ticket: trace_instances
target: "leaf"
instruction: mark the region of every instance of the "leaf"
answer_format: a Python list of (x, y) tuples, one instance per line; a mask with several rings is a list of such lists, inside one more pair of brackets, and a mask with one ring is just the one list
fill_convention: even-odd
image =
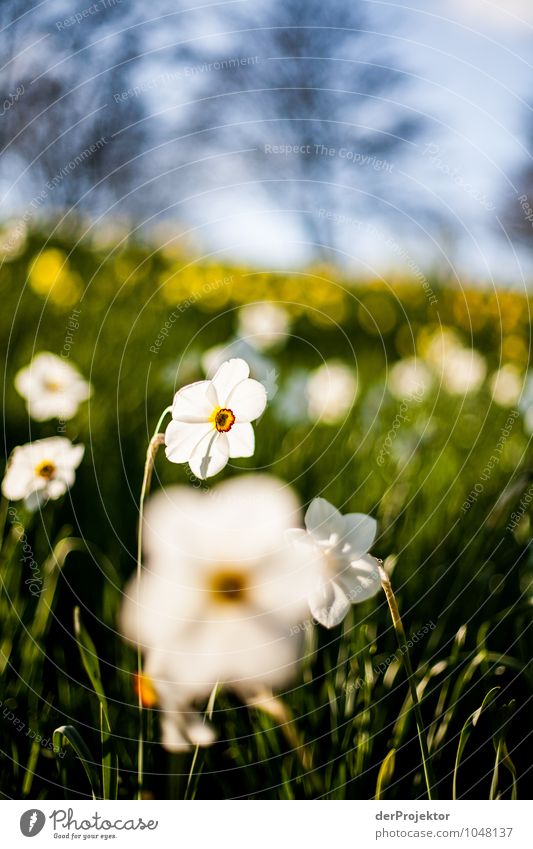
[(381, 800), (383, 796), (383, 790), (391, 781), (394, 773), (396, 749), (392, 748), (387, 754), (380, 767), (376, 784), (375, 800)]
[(111, 746), (111, 725), (109, 716), (108, 705), (101, 678), (100, 666), (96, 648), (81, 620), (79, 607), (77, 605), (74, 610), (74, 629), (82, 662), (100, 703), (100, 720), (102, 751), (102, 773), (103, 799), (116, 799), (118, 790), (118, 759)]
[(469, 737), (473, 729), (477, 724), (482, 712), (492, 703), (501, 687), (494, 687), (486, 694), (480, 707), (473, 713), (469, 717), (462, 728), (457, 751), (453, 776), (453, 791), (452, 798), (456, 801), (457, 783), (457, 778), (460, 761)]
[[(53, 745), (55, 749), (65, 749), (65, 742), (72, 747), (82, 764), (90, 784), (92, 796), (94, 800), (100, 798), (98, 773), (95, 767), (96, 762), (87, 746), (78, 731), (74, 726), (69, 725), (58, 727), (53, 733)], [(62, 774), (63, 785), (67, 791), (68, 789), (65, 779), (64, 770), (60, 770)]]

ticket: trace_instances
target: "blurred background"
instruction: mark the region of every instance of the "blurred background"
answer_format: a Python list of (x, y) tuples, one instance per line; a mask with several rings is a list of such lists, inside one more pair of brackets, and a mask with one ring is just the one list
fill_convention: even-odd
[(54, 214), (67, 227), (82, 219), (89, 233), (120, 229), (157, 240), (182, 240), (196, 252), (211, 252), (261, 265), (299, 266), (316, 260), (332, 262), (359, 272), (381, 272), (413, 263), (434, 268), (453, 281), (460, 276), (520, 286), (531, 271), (532, 224), (526, 196), (531, 189), (531, 62), (532, 13), (528, 1), (442, 0), (404, 4), (377, 0), (293, 0), (170, 3), (156, 0), (148, 6), (123, 0), (30, 3), (5, 0), (0, 11), (5, 54), (0, 76), (2, 96), (0, 188), (3, 220), (15, 217), (34, 227)]
[[(225, 477), (250, 469), (272, 472), (294, 486), (303, 505), (320, 494), (346, 510), (371, 513), (380, 523), (375, 555), (387, 559), (409, 634), (436, 625), (412, 653), (442, 797), (450, 798), (459, 734), (490, 692), (494, 698), (461, 769), (460, 796), (482, 798), (529, 793), (531, 658), (533, 376), (530, 371), (530, 284), (533, 254), (532, 81), (533, 5), (527, 0), (414, 0), (408, 6), (383, 0), (248, 0), (133, 3), (127, 0), (3, 1), (0, 5), (2, 50), (0, 121), (0, 353), (3, 361), (4, 457), (23, 442), (61, 433), (87, 447), (71, 493), (32, 518), (26, 537), (48, 580), (48, 593), (35, 600), (25, 589), (20, 545), (9, 546), (0, 563), (9, 593), (0, 597), (0, 705), (48, 740), (58, 725), (73, 724), (93, 751), (100, 751), (99, 704), (84, 670), (72, 621), (76, 604), (96, 648), (120, 766), (120, 797), (135, 797), (137, 734), (134, 654), (116, 632), (123, 585), (134, 570), (138, 505), (147, 440), (177, 387), (207, 375), (227, 356), (244, 356), (270, 394), (254, 457), (229, 464)], [(372, 601), (356, 607), (338, 630), (308, 634), (301, 681), (283, 695), (311, 752), (313, 771), (301, 765), (274, 721), (247, 710), (223, 693), (213, 717), (220, 741), (199, 759), (192, 787), (198, 797), (221, 796), (371, 798), (385, 781), (387, 798), (417, 798), (424, 794), (415, 729), (386, 605)], [(6, 797), (53, 797), (87, 797), (87, 777), (71, 755), (60, 768), (49, 747), (29, 740), (1, 716), (0, 786)], [(95, 389), (68, 423), (32, 421), (12, 381), (39, 351), (50, 351), (77, 367)], [(190, 769), (170, 762), (159, 745), (155, 710), (146, 755), (146, 793), (176, 796), (175, 776)], [(152, 484), (201, 484), (160, 456)], [(60, 564), (49, 558), (52, 543), (69, 535), (81, 540)]]

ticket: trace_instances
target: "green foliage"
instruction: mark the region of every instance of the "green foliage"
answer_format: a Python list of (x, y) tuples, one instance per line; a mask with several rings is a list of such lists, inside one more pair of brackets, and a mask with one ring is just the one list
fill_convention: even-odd
[[(532, 468), (528, 433), (517, 415), (489, 477), (482, 478), (508, 420), (509, 410), (493, 404), (488, 385), (460, 398), (435, 385), (421, 402), (411, 404), (382, 465), (376, 461), (402, 403), (386, 388), (387, 372), (398, 358), (423, 355), (428, 339), (441, 327), (453, 328), (465, 346), (474, 346), (486, 360), (489, 375), (506, 361), (524, 372), (528, 354), (528, 302), (510, 293), (463, 292), (429, 280), (438, 303), (431, 303), (419, 282), (396, 281), (389, 285), (339, 280), (331, 270), (275, 276), (190, 260), (138, 245), (100, 246), (56, 236), (45, 247), (57, 251), (36, 274), (34, 261), (44, 247), (38, 236), (32, 236), (23, 251), (1, 267), (3, 303), (0, 313), (0, 347), (4, 363), (6, 457), (16, 444), (57, 433), (57, 423), (31, 423), (12, 382), (16, 372), (39, 350), (64, 351), (94, 385), (94, 396), (66, 426), (67, 436), (86, 445), (86, 455), (70, 495), (35, 518), (7, 515), (1, 558), (0, 637), (0, 788), (8, 796), (58, 797), (58, 765), (68, 797), (115, 796), (116, 762), (120, 763), (119, 797), (136, 796), (138, 715), (134, 683), (136, 656), (117, 635), (117, 612), (124, 583), (134, 570), (138, 502), (148, 438), (177, 386), (202, 377), (200, 354), (235, 334), (237, 309), (245, 301), (268, 297), (288, 303), (294, 330), (286, 346), (271, 354), (280, 391), (257, 426), (257, 454), (226, 469), (227, 476), (258, 467), (292, 482), (304, 503), (321, 494), (343, 509), (371, 513), (379, 519), (380, 535), (373, 553), (388, 561), (408, 640), (440, 798), (451, 798), (459, 764), (458, 797), (483, 798), (520, 796), (521, 778), (531, 766), (530, 747), (519, 745), (529, 732), (527, 706), (531, 691), (531, 584), (533, 567), (528, 506), (514, 527), (509, 520), (530, 485)], [(282, 695), (294, 733), (288, 735), (271, 715), (248, 709), (222, 690), (210, 708), (220, 741), (177, 765), (158, 745), (157, 710), (146, 712), (145, 791), (163, 797), (178, 792), (205, 797), (310, 798), (416, 798), (425, 792), (408, 688), (384, 597), (353, 607), (344, 624), (331, 632), (308, 629), (302, 681)], [(286, 415), (279, 401), (295, 372), (318, 367), (323, 359), (338, 358), (357, 369), (359, 393), (353, 409), (338, 426)], [(43, 573), (43, 592), (35, 597), (27, 591), (28, 565), (24, 559), (19, 524)], [(185, 469), (157, 460), (152, 489), (173, 482), (194, 485)], [(58, 555), (50, 556), (50, 541), (62, 538)], [(59, 757), (66, 744), (78, 757)], [(292, 400), (304, 411), (304, 394)], [(178, 317), (161, 337), (173, 312)]]

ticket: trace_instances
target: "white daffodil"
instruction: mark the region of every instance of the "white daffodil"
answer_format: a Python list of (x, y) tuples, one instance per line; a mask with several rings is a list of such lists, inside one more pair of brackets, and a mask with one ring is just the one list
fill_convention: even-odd
[(296, 548), (307, 553), (312, 572), (316, 575), (316, 562), (319, 562), (319, 574), (309, 600), (309, 607), (313, 616), (319, 623), (328, 628), (336, 626), (344, 619), (352, 604), (364, 601), (375, 595), (380, 589), (378, 561), (368, 553), (375, 538), (377, 525), (374, 519), (364, 514), (342, 514), (324, 498), (314, 498), (305, 515), (306, 530), (294, 529), (287, 533)]
[(166, 456), (171, 462), (180, 463), (188, 462), (192, 471), (197, 478), (202, 479), (215, 475), (225, 466), (229, 458), (248, 457), (253, 455), (255, 448), (255, 437), (251, 422), (259, 417), (265, 409), (267, 398), (265, 389), (261, 383), (249, 378), (249, 367), (243, 359), (230, 359), (219, 367), (212, 380), (198, 381), (179, 390), (174, 397), (172, 412), (172, 421), (168, 426), (165, 434)]
[(490, 382), (490, 387), (493, 401), (500, 406), (506, 408), (516, 405), (521, 395), (523, 388), (524, 379), (522, 374), (518, 368), (512, 364), (506, 364), (492, 375)]
[(2, 484), (2, 493), (8, 499), (14, 501), (24, 500), (30, 509), (36, 509), (48, 499), (57, 500), (71, 487), (75, 479), (75, 470), (81, 462), (84, 452), (84, 445), (73, 445), (66, 437), (51, 437), (16, 447), (10, 457)]
[(353, 370), (340, 361), (330, 360), (312, 372), (309, 378), (307, 386), (308, 406), (308, 413), (312, 420), (319, 421), (324, 424), (334, 424), (340, 421), (348, 414), (356, 399), (358, 388), (356, 376)]
[(433, 375), (429, 369), (421, 360), (413, 357), (400, 360), (391, 367), (388, 377), (388, 387), (391, 394), (398, 400), (403, 400), (413, 397), (419, 398), (421, 401), (431, 388), (434, 381)]
[(224, 344), (215, 346), (205, 352), (201, 360), (206, 378), (212, 379), (221, 365), (226, 361), (233, 358), (245, 359), (250, 369), (250, 376), (264, 385), (269, 402), (277, 394), (277, 372), (275, 362), (250, 345), (247, 341), (237, 337), (229, 340)]
[(261, 351), (277, 346), (285, 341), (290, 324), (289, 314), (282, 306), (269, 302), (257, 302), (243, 306), (239, 313), (238, 333), (251, 345)]
[(77, 369), (65, 360), (49, 352), (43, 352), (36, 355), (30, 364), (18, 372), (15, 378), (15, 386), (20, 395), (26, 399), (29, 415), (38, 422), (55, 418), (66, 420), (73, 418), (80, 404), (90, 396), (93, 388), (81, 375)]
[(207, 493), (175, 486), (156, 494), (148, 501), (144, 523), (145, 563), (139, 584), (136, 578), (127, 586), (120, 624), (126, 639), (141, 646), (145, 657), (143, 671), (153, 684), (161, 711), (163, 746), (176, 751), (192, 743), (208, 744), (214, 736), (193, 710), (197, 699), (206, 702), (215, 685), (228, 687), (245, 699), (270, 688), (284, 687), (295, 675), (300, 657), (302, 623), (307, 607), (307, 597), (316, 579), (307, 557), (291, 545), (284, 534), (300, 517), (299, 504), (286, 483), (268, 476), (251, 474), (226, 481)]

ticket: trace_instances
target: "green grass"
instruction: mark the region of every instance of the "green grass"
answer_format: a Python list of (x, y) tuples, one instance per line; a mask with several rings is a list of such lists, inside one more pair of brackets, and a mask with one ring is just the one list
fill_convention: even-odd
[[(342, 426), (284, 422), (274, 400), (258, 426), (257, 454), (222, 472), (226, 477), (248, 468), (264, 469), (294, 483), (304, 504), (320, 494), (346, 511), (369, 512), (379, 520), (380, 535), (374, 553), (388, 563), (408, 639), (413, 639), (411, 657), (440, 798), (477, 798), (527, 796), (531, 765), (531, 582), (533, 570), (529, 509), (516, 529), (508, 530), (509, 517), (531, 484), (531, 450), (521, 417), (516, 418), (497, 464), (470, 508), (463, 510), (497, 444), (510, 412), (493, 404), (487, 386), (463, 399), (435, 390), (421, 404), (413, 405), (383, 466), (375, 460), (401, 404), (385, 390), (386, 369), (401, 356), (412, 356), (430, 331), (449, 325), (484, 355), (492, 372), (503, 358), (526, 370), (529, 350), (528, 301), (511, 294), (464, 294), (431, 280), (439, 302), (432, 306), (417, 283), (373, 286), (339, 279), (325, 269), (304, 275), (266, 275), (201, 263), (180, 271), (192, 261), (133, 245), (107, 250), (57, 237), (54, 244), (69, 255), (69, 272), (80, 289), (62, 305), (59, 282), (48, 299), (27, 283), (28, 269), (44, 242), (35, 234), (18, 257), (3, 265), (0, 342), (5, 370), (4, 444), (6, 457), (15, 445), (56, 433), (57, 423), (30, 423), (12, 377), (38, 350), (62, 351), (70, 310), (80, 310), (70, 358), (94, 384), (94, 397), (67, 426), (67, 435), (88, 447), (72, 493), (31, 520), (18, 505), (6, 518), (0, 605), (0, 789), (7, 798), (80, 798), (115, 794), (118, 762), (118, 798), (136, 798), (138, 710), (132, 682), (137, 656), (115, 633), (123, 582), (135, 570), (138, 503), (148, 439), (176, 387), (201, 376), (198, 355), (234, 334), (239, 303), (269, 293), (276, 300), (305, 303), (307, 308), (294, 308), (293, 337), (273, 358), (281, 390), (295, 369), (318, 367), (321, 358), (340, 358), (358, 367), (360, 397)], [(352, 609), (344, 624), (333, 630), (307, 629), (303, 674), (282, 697), (288, 711), (285, 722), (241, 705), (230, 693), (217, 693), (212, 716), (220, 738), (212, 748), (179, 758), (169, 756), (158, 744), (157, 711), (145, 711), (145, 793), (157, 796), (287, 798), (418, 798), (426, 793), (409, 690), (384, 595)], [(190, 299), (156, 354), (149, 351), (170, 313), (187, 296), (160, 295), (164, 280), (183, 280), (183, 294), (195, 276), (203, 282), (233, 276), (232, 290)], [(159, 455), (152, 487), (189, 480), (185, 468), (170, 465)], [(35, 598), (27, 590), (28, 567), (22, 558), (25, 541), (40, 569), (45, 589)]]

